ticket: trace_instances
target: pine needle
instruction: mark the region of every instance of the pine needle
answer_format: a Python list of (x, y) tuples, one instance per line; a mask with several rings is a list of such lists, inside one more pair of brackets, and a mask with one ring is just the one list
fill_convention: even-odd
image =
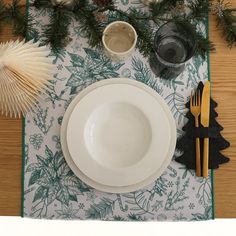
[(214, 15), (216, 15), (217, 23), (218, 28), (222, 27), (223, 34), (222, 34), (225, 38), (227, 42), (229, 47), (231, 47), (235, 45), (236, 43), (236, 9), (231, 7), (229, 3), (225, 3), (225, 1), (223, 0), (218, 0), (216, 4), (214, 6), (212, 10)]
[(49, 24), (45, 26), (45, 28), (43, 32), (44, 43), (46, 44), (50, 44), (51, 48), (54, 53), (60, 52), (61, 48), (65, 47), (64, 46), (65, 40), (69, 33), (69, 26), (72, 19), (71, 14), (67, 9), (62, 6), (57, 6), (59, 7), (55, 7), (53, 11), (50, 15), (50, 22)]

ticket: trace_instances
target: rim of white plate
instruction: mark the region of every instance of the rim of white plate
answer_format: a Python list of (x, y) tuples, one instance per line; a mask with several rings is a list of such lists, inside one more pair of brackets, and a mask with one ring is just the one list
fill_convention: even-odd
[[(171, 139), (171, 128), (168, 116), (159, 100), (146, 91), (134, 85), (112, 83), (96, 88), (83, 97), (75, 106), (70, 116), (67, 127), (67, 145), (71, 157), (74, 162), (83, 173), (98, 183), (105, 185), (116, 186), (126, 186), (138, 183), (155, 173), (165, 160), (168, 153)], [(102, 107), (118, 103), (131, 105), (143, 113), (150, 127), (150, 133), (151, 137), (149, 141), (147, 150), (143, 153), (139, 151), (142, 156), (131, 165), (119, 167), (114, 165), (106, 165), (106, 161), (110, 159), (116, 159), (116, 154), (113, 148), (111, 153), (100, 153), (99, 148), (93, 154), (86, 144), (86, 137), (91, 136), (91, 132), (86, 132), (86, 126), (90, 117), (98, 110)], [(124, 152), (118, 159), (125, 160), (132, 158), (132, 151), (127, 156)], [(142, 146), (144, 136), (142, 136), (138, 145), (129, 150), (136, 150)], [(107, 160), (100, 161), (100, 156), (107, 157)], [(104, 146), (105, 150), (109, 145), (108, 139)], [(128, 134), (129, 139), (135, 140), (135, 137), (131, 138)], [(109, 130), (116, 130), (116, 126)], [(94, 123), (92, 124), (93, 130), (95, 129)], [(135, 155), (136, 159), (139, 153), (135, 153)], [(136, 131), (140, 128), (136, 126)], [(126, 136), (121, 139), (124, 141)], [(96, 139), (94, 136), (93, 143)], [(95, 121), (99, 122), (99, 118)], [(123, 123), (123, 126), (128, 125)]]
[[(112, 78), (97, 82), (91, 85), (82, 91), (76, 96), (67, 109), (64, 116), (61, 127), (61, 138), (62, 150), (67, 163), (76, 176), (84, 182), (90, 186), (100, 191), (112, 193), (123, 193), (135, 191), (144, 187), (150, 184), (156, 180), (164, 171), (170, 163), (174, 153), (176, 145), (176, 137), (177, 137), (175, 121), (169, 108), (162, 97), (156, 93), (153, 89), (146, 85), (140, 82), (131, 79), (123, 78)], [(139, 183), (133, 185), (117, 187), (105, 185), (100, 184), (94, 181), (85, 175), (80, 170), (75, 164), (70, 156), (67, 146), (66, 139), (66, 132), (68, 120), (71, 112), (79, 100), (84, 96), (94, 89), (98, 87), (103, 86), (110, 83), (118, 83), (129, 84), (140, 87), (149, 92), (154, 96), (158, 98), (163, 105), (163, 108), (167, 114), (169, 118), (172, 133), (172, 137), (170, 146), (168, 154), (165, 160), (162, 165), (155, 173)]]

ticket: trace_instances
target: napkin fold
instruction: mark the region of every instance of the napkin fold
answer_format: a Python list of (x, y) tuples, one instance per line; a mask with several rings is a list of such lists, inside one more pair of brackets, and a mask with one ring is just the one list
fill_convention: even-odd
[[(210, 123), (208, 128), (203, 127), (200, 123), (199, 128), (195, 128), (195, 119), (189, 110), (186, 115), (188, 121), (183, 127), (184, 134), (178, 139), (177, 144), (177, 148), (182, 154), (175, 158), (176, 161), (185, 165), (189, 169), (196, 169), (195, 143), (196, 136), (200, 138), (201, 157), (203, 157), (203, 139), (208, 136), (209, 140), (209, 169), (215, 169), (219, 168), (219, 165), (229, 162), (229, 158), (220, 153), (220, 151), (225, 149), (229, 147), (230, 143), (222, 136), (220, 132), (224, 129), (217, 121), (218, 113), (214, 110), (218, 105), (211, 97), (210, 104)], [(198, 85), (197, 89), (202, 93), (204, 85), (201, 81)], [(186, 104), (186, 108), (190, 109), (190, 103), (189, 100)]]

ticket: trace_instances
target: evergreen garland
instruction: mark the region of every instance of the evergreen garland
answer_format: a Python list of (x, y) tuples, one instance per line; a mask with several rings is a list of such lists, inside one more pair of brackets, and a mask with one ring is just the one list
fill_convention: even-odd
[(214, 5), (213, 9), (213, 13), (216, 17), (217, 21), (217, 26), (222, 28), (223, 30), (223, 35), (228, 43), (228, 46), (231, 47), (236, 44), (236, 15), (233, 13), (236, 13), (236, 8), (231, 8), (230, 4), (228, 3), (226, 3), (222, 0), (218, 0), (216, 4)]
[(50, 14), (50, 18), (49, 22), (50, 22), (45, 28), (43, 32), (43, 36), (44, 42), (45, 44), (49, 44), (51, 45), (51, 49), (56, 53), (58, 53), (62, 47), (63, 48), (65, 46), (64, 43), (69, 33), (69, 29), (68, 26), (70, 23), (72, 18), (71, 17), (70, 12), (66, 10), (62, 7), (59, 5), (60, 6), (56, 6)]
[[(218, 26), (222, 28), (224, 35), (229, 46), (232, 47), (236, 41), (236, 17), (234, 13), (236, 9), (230, 7), (230, 5), (222, 0), (218, 0), (215, 4), (210, 0), (194, 0), (187, 3), (183, 0), (166, 0), (159, 2), (152, 2), (149, 6), (149, 12), (144, 12), (139, 9), (132, 7), (127, 11), (122, 11), (115, 6), (113, 0), (93, 0), (93, 4), (89, 3), (88, 0), (75, 0), (73, 7), (69, 7), (62, 4), (55, 5), (49, 0), (34, 0), (31, 6), (41, 10), (46, 10), (50, 13), (49, 24), (43, 29), (43, 43), (51, 45), (52, 50), (57, 54), (66, 45), (69, 33), (69, 27), (70, 23), (73, 18), (80, 22), (82, 30), (88, 39), (88, 42), (91, 47), (101, 47), (102, 32), (104, 28), (109, 23), (107, 13), (113, 14), (112, 20), (124, 20), (133, 25), (138, 35), (138, 40), (137, 47), (144, 56), (149, 56), (152, 50), (154, 33), (151, 29), (152, 24), (160, 25), (168, 21), (184, 21), (189, 22), (194, 26), (200, 21), (204, 22), (210, 12), (216, 15)], [(26, 36), (26, 32), (30, 33), (33, 29), (32, 16), (23, 14), (19, 0), (13, 0), (12, 5), (6, 5), (0, 0), (0, 20), (1, 24), (6, 23), (13, 23), (14, 33), (18, 35)], [(213, 51), (214, 47), (213, 43), (194, 27), (198, 41), (197, 55), (205, 57), (207, 51)]]

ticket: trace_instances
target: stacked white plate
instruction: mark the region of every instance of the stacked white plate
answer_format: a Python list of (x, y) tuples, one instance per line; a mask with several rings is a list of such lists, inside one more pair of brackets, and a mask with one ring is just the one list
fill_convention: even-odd
[(61, 140), (63, 152), (66, 160), (73, 172), (84, 182), (97, 190), (114, 193), (121, 193), (135, 191), (155, 181), (163, 172), (169, 164), (174, 153), (176, 142), (176, 129), (175, 122), (167, 105), (160, 95), (159, 95), (152, 89), (142, 83), (129, 79), (114, 78), (101, 81), (93, 84), (82, 91), (71, 103), (64, 116), (61, 129)]

